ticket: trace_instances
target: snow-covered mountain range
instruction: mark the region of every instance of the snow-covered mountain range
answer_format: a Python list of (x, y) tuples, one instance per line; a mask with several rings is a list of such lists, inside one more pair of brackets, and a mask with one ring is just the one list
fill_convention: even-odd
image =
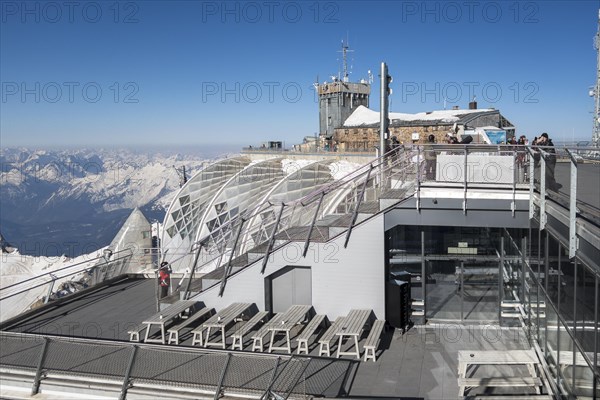
[(150, 220), (162, 221), (165, 210), (179, 186), (180, 176), (176, 170), (185, 166), (188, 178), (205, 165), (213, 161), (210, 154), (193, 154), (183, 155), (170, 151), (136, 151), (124, 149), (100, 149), (36, 150), (5, 148), (0, 150), (0, 230), (6, 239), (24, 254), (53, 256), (65, 254), (71, 257), (91, 252), (109, 243), (133, 208), (139, 207)]

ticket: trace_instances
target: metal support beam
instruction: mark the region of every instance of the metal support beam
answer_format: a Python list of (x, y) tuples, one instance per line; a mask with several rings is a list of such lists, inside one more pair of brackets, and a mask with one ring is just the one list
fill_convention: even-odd
[[(286, 394), (286, 395), (283, 400), (287, 400), (295, 387), (296, 387), (298, 383), (303, 376), (306, 370), (310, 364), (312, 360), (313, 359), (309, 358), (304, 360), (305, 363), (302, 369), (298, 374), (294, 382), (291, 386), (291, 387)], [(294, 359), (293, 355), (292, 358), (288, 361), (290, 362)]]
[(222, 371), (221, 374), (218, 385), (215, 392), (214, 400), (218, 400), (221, 395), (222, 386), (225, 379), (230, 362), (232, 355), (231, 353), (227, 353), (227, 357)]
[(275, 236), (282, 216), (284, 209), (285, 205), (282, 201), (281, 207), (279, 212), (268, 243), (267, 248), (264, 255), (261, 270), (261, 274), (264, 274), (268, 261), (269, 256), (273, 248), (275, 241)]
[(517, 161), (518, 153), (519, 152), (515, 151), (513, 153), (513, 175), (512, 194), (511, 211), (513, 219), (515, 217), (516, 207), (516, 186), (518, 178), (518, 165)]
[(535, 169), (534, 154), (530, 147), (526, 147), (527, 151), (529, 155), (529, 163), (528, 161), (529, 169), (529, 220), (532, 220), (535, 216), (534, 190), (534, 183)]
[(504, 299), (503, 280), (504, 259), (505, 251), (505, 242), (504, 240), (506, 231), (505, 229), (500, 239), (499, 265), (498, 282), (498, 320), (501, 325), (502, 320), (501, 316), (502, 308), (501, 306)]
[(44, 300), (44, 304), (47, 304), (49, 301), (54, 286), (57, 278), (54, 274), (50, 273), (49, 275), (52, 279), (52, 280), (49, 285), (48, 289), (47, 294)]
[(303, 253), (303, 257), (307, 257), (306, 256), (310, 242), (310, 238), (311, 236), (319, 214), (321, 205), (325, 195), (325, 192), (321, 192), (321, 196), (318, 203), (308, 232), (307, 237), (305, 241)]
[(416, 172), (416, 183), (416, 209), (419, 213), (420, 211), (421, 206), (420, 208), (421, 203), (420, 198), (421, 181), (420, 174), (420, 170), (418, 160), (418, 155), (417, 153)]
[(464, 167), (463, 165), (464, 171), (464, 180), (463, 207), (463, 214), (466, 215), (467, 211), (467, 191), (468, 187), (467, 183), (468, 177), (468, 166), (467, 162), (468, 152), (467, 146), (465, 144), (464, 151)]
[(540, 180), (541, 184), (540, 191), (540, 214), (539, 218), (540, 222), (540, 230), (544, 230), (547, 222), (546, 207), (546, 165), (545, 156), (543, 150), (540, 150), (541, 155), (540, 158), (541, 165), (540, 174)]
[(275, 365), (273, 369), (272, 370), (272, 375), (268, 385), (265, 391), (261, 397), (260, 398), (261, 400), (264, 399), (268, 399), (272, 387), (278, 375), (277, 374), (281, 360), (281, 357), (277, 357)]
[(202, 249), (205, 242), (201, 241), (198, 244), (198, 248), (195, 255), (193, 263), (191, 268), (190, 275), (188, 280), (184, 294), (184, 300), (188, 300), (190, 296), (190, 290), (191, 284), (199, 258)]
[(130, 385), (130, 378), (134, 363), (138, 347), (137, 345), (133, 345), (131, 354), (130, 358), (125, 375), (119, 398), (119, 400), (126, 400), (127, 391)]
[(380, 145), (379, 158), (380, 164), (379, 168), (380, 178), (380, 182), (384, 182), (384, 169), (385, 165), (384, 160), (384, 154), (386, 154), (387, 135), (389, 112), (388, 108), (389, 104), (388, 99), (388, 84), (389, 86), (388, 77), (388, 68), (386, 63), (382, 61), (380, 68)]
[(578, 239), (576, 230), (577, 208), (577, 183), (578, 171), (577, 162), (571, 151), (566, 150), (570, 157), (571, 162), (570, 171), (570, 180), (569, 225), (569, 259), (575, 258), (578, 247)]
[(349, 226), (347, 232), (344, 245), (344, 248), (346, 248), (354, 225), (358, 216), (360, 206), (366, 190), (366, 187), (370, 178), (371, 171), (373, 170), (373, 166), (371, 163), (369, 169), (360, 194)]
[(234, 244), (231, 251), (227, 265), (225, 268), (220, 287), (218, 296), (220, 297), (223, 295), (226, 285), (227, 279), (232, 267), (231, 265), (232, 261), (239, 239), (240, 238), (245, 220), (243, 217), (240, 217), (240, 221), (237, 233), (235, 239)]
[(41, 381), (42, 377), (42, 370), (44, 362), (46, 357), (48, 346), (50, 341), (48, 337), (44, 337), (44, 341), (38, 362), (36, 373), (33, 384), (32, 389), (31, 396), (38, 394)]
[(423, 325), (425, 325), (427, 320), (427, 288), (426, 284), (427, 278), (427, 261), (425, 255), (425, 232), (421, 227), (421, 279), (423, 302), (424, 306), (423, 307)]

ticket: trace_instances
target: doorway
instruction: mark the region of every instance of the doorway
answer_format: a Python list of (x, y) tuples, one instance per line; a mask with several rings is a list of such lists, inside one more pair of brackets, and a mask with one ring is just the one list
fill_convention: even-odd
[(427, 260), (427, 316), (429, 320), (478, 321), (497, 321), (499, 302), (498, 298), (499, 288), (498, 283), (500, 267), (498, 260), (486, 257), (476, 258), (431, 259)]
[(274, 313), (287, 311), (293, 305), (312, 305), (312, 279), (310, 267), (288, 266), (272, 274), (265, 278), (266, 305), (268, 310)]

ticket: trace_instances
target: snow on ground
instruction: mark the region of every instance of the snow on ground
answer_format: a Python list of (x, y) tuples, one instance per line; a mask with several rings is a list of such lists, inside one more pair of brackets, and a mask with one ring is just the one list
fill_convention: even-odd
[(91, 267), (96, 264), (103, 253), (104, 248), (93, 253), (79, 256), (71, 259), (65, 256), (57, 257), (35, 257), (20, 254), (17, 249), (9, 253), (0, 251), (0, 306), (0, 323), (30, 309), (33, 304), (43, 301), (48, 291), (49, 284), (55, 276), (57, 279), (52, 290), (56, 293), (64, 282), (71, 281), (77, 281), (83, 278), (82, 269)]

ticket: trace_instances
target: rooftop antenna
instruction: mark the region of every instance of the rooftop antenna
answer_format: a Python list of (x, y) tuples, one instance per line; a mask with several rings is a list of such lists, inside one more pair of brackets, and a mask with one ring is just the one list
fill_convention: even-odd
[(598, 30), (596, 35), (594, 38), (594, 47), (597, 53), (597, 72), (596, 83), (594, 89), (590, 91), (590, 95), (593, 95), (595, 99), (595, 108), (593, 125), (592, 138), (592, 145), (595, 147), (600, 147), (600, 11), (599, 9), (598, 20)]
[(373, 83), (373, 75), (371, 70), (368, 70), (368, 83), (371, 84)]
[(342, 40), (342, 50), (341, 50), (343, 57), (343, 82), (349, 82), (349, 75), (348, 71), (347, 54), (349, 52), (353, 52), (353, 50), (349, 50), (348, 41), (344, 42), (344, 40)]
[(173, 167), (176, 171), (180, 179), (180, 188), (184, 186), (187, 182), (188, 179), (187, 178), (185, 166), (183, 166), (180, 168), (178, 168), (173, 165)]

